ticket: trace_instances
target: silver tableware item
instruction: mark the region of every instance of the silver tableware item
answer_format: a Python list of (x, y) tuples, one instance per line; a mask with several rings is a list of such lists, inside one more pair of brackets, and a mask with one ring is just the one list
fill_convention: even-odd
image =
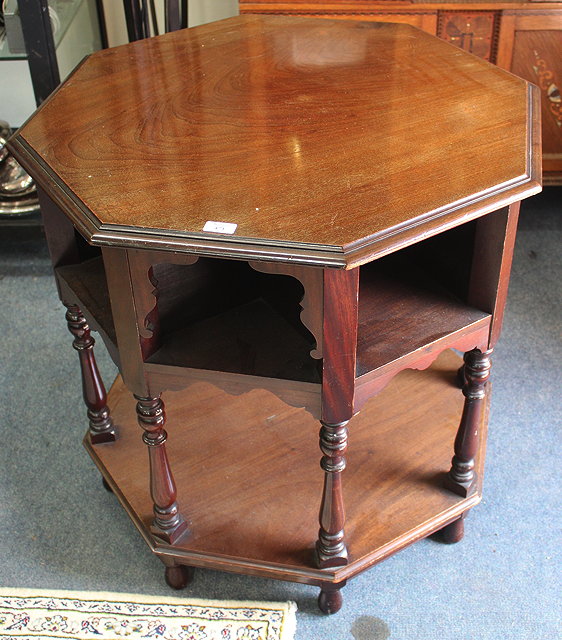
[(30, 191), (33, 186), (33, 180), (13, 157), (9, 156), (4, 160), (0, 166), (0, 195), (5, 196), (20, 196), (25, 193)]
[(8, 151), (5, 145), (7, 141), (11, 134), (11, 131), (8, 123), (0, 119), (0, 163), (8, 156)]

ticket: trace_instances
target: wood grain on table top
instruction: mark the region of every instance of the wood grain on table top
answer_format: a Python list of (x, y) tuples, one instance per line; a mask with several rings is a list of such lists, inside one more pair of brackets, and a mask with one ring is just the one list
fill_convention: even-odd
[[(517, 199), (538, 190), (537, 169), (529, 151), (533, 141), (528, 83), (408, 25), (270, 16), (243, 16), (94, 53), (24, 126), (10, 146), (39, 183), (49, 184), (55, 176), (58, 202), (90, 232), (90, 239), (98, 243), (171, 248), (170, 237), (180, 250), (194, 246), (193, 240), (259, 247), (271, 247), (289, 261), (300, 251), (335, 256), (333, 266), (349, 266), (349, 254), (366, 245), (369, 256), (382, 238), (406, 236), (420, 222), (420, 233), (436, 233), (436, 219), (480, 215), (488, 203)], [(202, 232), (208, 220), (237, 224), (234, 236)]]
[(336, 15), (340, 14), (359, 17), (377, 13), (384, 9), (390, 14), (397, 12), (423, 10), (429, 6), (435, 11), (437, 3), (440, 10), (469, 10), (473, 5), (477, 7), (482, 4), (492, 5), (494, 9), (508, 8), (513, 9), (556, 9), (552, 3), (560, 0), (546, 0), (542, 2), (534, 0), (451, 0), (447, 2), (424, 0), (341, 0), (329, 2), (322, 0), (290, 0), (284, 3), (277, 0), (239, 0), (241, 13), (258, 12), (266, 12), (279, 13), (290, 12), (290, 15)]

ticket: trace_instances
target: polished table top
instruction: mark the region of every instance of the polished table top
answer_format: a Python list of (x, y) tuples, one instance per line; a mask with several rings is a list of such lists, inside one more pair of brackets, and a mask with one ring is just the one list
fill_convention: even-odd
[(157, 248), (243, 258), (276, 260), (348, 268), (540, 190), (537, 94), (528, 83), (409, 25), (269, 16), (243, 16), (94, 53), (23, 127), (9, 145), (93, 244)]

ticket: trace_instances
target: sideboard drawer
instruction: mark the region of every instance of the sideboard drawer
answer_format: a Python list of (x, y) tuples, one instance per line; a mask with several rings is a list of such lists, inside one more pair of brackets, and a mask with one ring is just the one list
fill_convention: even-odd
[(495, 53), (497, 49), (498, 15), (495, 11), (439, 11), (438, 28), (437, 35), (443, 39), (465, 50), (491, 62), (495, 62)]

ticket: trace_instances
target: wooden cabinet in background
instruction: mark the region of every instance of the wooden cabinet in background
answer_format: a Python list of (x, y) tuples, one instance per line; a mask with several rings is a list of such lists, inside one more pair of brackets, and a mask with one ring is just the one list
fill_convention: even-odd
[(545, 184), (562, 184), (562, 99), (561, 95), (562, 79), (562, 4), (558, 4), (558, 11), (550, 15), (532, 12), (510, 12), (503, 16), (500, 32), (500, 43), (497, 60), (498, 65), (538, 85), (541, 92), (543, 162)]
[(492, 63), (495, 57), (495, 48), (498, 14), (494, 11), (439, 11), (437, 35), (441, 38)]
[(325, 2), (318, 0), (283, 2), (276, 0), (240, 0), (240, 13), (278, 14), (407, 23), (422, 29), (518, 75), (538, 85), (541, 89), (543, 162), (544, 184), (562, 184), (562, 1), (535, 2), (531, 0), (510, 2), (418, 2), (406, 0), (353, 1)]

